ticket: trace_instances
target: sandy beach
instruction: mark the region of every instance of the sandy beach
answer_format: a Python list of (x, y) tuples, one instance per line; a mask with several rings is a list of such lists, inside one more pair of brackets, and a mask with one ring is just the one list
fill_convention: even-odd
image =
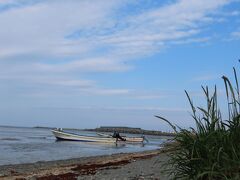
[(26, 164), (8, 165), (0, 166), (0, 179), (6, 180), (11, 179), (48, 180), (52, 180), (91, 179), (117, 179), (121, 180), (126, 179), (170, 179), (167, 175), (162, 173), (163, 168), (163, 164), (168, 160), (167, 153), (167, 148), (162, 148), (162, 149), (147, 151), (132, 153), (122, 153), (110, 155), (99, 156), (79, 158), (63, 160), (53, 161), (39, 162)]

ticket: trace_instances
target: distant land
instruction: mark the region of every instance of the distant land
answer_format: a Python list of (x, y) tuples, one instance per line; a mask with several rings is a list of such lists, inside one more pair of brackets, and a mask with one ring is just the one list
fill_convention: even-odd
[(137, 134), (156, 135), (161, 136), (175, 136), (175, 133), (167, 132), (158, 131), (152, 130), (146, 130), (139, 128), (126, 127), (110, 126), (101, 126), (101, 127), (93, 129), (83, 129), (88, 131), (103, 132), (112, 132), (116, 131), (120, 133), (124, 133)]
[[(82, 130), (86, 131), (103, 132), (109, 132), (114, 133), (112, 132), (116, 131), (120, 133), (140, 134), (150, 135), (165, 136), (175, 136), (175, 133), (169, 132), (165, 132), (153, 130), (146, 130), (139, 128), (128, 127), (116, 126), (100, 126), (100, 127), (92, 129), (87, 129), (69, 128), (61, 128), (64, 130)], [(50, 127), (36, 126), (32, 128), (52, 129), (55, 129), (55, 127)]]
[(36, 126), (32, 128), (46, 129), (56, 129), (56, 127), (50, 127), (40, 126)]

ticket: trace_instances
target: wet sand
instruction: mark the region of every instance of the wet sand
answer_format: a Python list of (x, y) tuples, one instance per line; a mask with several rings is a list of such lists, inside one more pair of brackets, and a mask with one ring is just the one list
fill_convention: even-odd
[(128, 179), (170, 179), (167, 175), (162, 173), (163, 168), (163, 164), (167, 162), (168, 158), (167, 154), (168, 150), (166, 147), (161, 149), (149, 151), (140, 152), (132, 153), (122, 153), (110, 155), (99, 156), (91, 157), (87, 157), (72, 159), (53, 161), (39, 162), (26, 164), (8, 165), (0, 166), (0, 179), (16, 179), (20, 180), (24, 179), (35, 180), (56, 180), (87, 179), (95, 179), (97, 180), (102, 179), (106, 180), (111, 179), (117, 179), (121, 180)]

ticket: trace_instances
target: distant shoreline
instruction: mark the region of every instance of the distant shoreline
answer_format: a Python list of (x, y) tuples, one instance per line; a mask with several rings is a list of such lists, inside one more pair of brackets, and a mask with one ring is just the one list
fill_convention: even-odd
[[(171, 136), (171, 137), (175, 136), (175, 133), (170, 132), (166, 132), (153, 130), (147, 130), (139, 128), (127, 127), (109, 126), (102, 126), (98, 128), (89, 128), (84, 129), (76, 128), (61, 128), (64, 130), (80, 130), (85, 131), (102, 132), (113, 133), (114, 131), (118, 131), (120, 133), (139, 134), (144, 135), (148, 135), (165, 136)], [(11, 128), (28, 128), (45, 129), (56, 129), (57, 127), (38, 126), (30, 127), (13, 126), (5, 125), (4, 125), (0, 125), (0, 127)]]
[(120, 133), (125, 133), (136, 134), (149, 135), (166, 136), (175, 136), (175, 133), (166, 132), (151, 130), (145, 130), (140, 128), (124, 127), (115, 127), (107, 126), (103, 126), (98, 128), (92, 129), (83, 129), (87, 131), (102, 132), (111, 132), (111, 133), (115, 131), (119, 132)]
[[(102, 126), (98, 128), (89, 129), (85, 129), (71, 128), (61, 128), (64, 130), (81, 130), (86, 131), (101, 132), (114, 133), (112, 132), (116, 131), (120, 133), (138, 134), (144, 135), (148, 135), (165, 136), (175, 136), (175, 133), (167, 132), (158, 131), (154, 130), (146, 130), (139, 128), (128, 127), (112, 126)], [(32, 128), (47, 129), (55, 129), (55, 127), (48, 127), (36, 126)]]

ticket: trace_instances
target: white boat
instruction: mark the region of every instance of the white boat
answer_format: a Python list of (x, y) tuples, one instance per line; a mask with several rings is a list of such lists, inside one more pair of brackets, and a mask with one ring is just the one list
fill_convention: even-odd
[(103, 137), (112, 137), (112, 135), (110, 134), (108, 134), (96, 132), (97, 135)]
[(118, 140), (116, 138), (110, 137), (106, 137), (92, 136), (80, 135), (72, 133), (62, 131), (62, 130), (55, 129), (53, 130), (52, 131), (52, 132), (57, 139), (60, 140), (78, 141), (88, 142), (92, 142), (107, 143), (116, 143)]
[[(147, 141), (145, 137), (144, 136), (140, 137), (132, 137), (120, 136), (125, 139), (126, 139), (126, 142), (133, 143), (143, 143), (145, 139)], [(103, 133), (99, 133), (99, 132), (95, 134), (99, 135), (101, 137), (110, 137), (108, 138), (112, 137), (112, 135)]]
[(145, 139), (144, 137), (126, 137), (125, 140), (126, 138), (126, 142), (135, 143), (143, 143)]

